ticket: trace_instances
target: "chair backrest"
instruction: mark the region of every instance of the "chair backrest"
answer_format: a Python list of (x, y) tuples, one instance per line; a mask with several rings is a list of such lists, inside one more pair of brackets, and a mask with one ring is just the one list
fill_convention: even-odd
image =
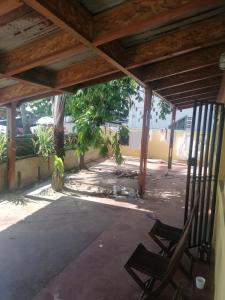
[(170, 261), (168, 267), (167, 273), (171, 274), (172, 273), (174, 272), (180, 261), (185, 250), (188, 240), (191, 231), (193, 220), (194, 220), (195, 212), (196, 208), (194, 207), (192, 210), (186, 223), (181, 237), (178, 243), (177, 244), (172, 256), (171, 255)]
[(191, 230), (196, 211), (196, 205), (192, 210), (186, 223), (184, 228), (183, 233), (178, 243), (177, 244), (175, 249), (170, 259), (168, 266), (167, 271), (159, 286), (152, 292), (152, 296), (154, 294), (155, 297), (161, 293), (161, 292), (168, 284), (171, 281), (174, 274), (179, 266), (179, 264), (185, 250), (188, 240)]

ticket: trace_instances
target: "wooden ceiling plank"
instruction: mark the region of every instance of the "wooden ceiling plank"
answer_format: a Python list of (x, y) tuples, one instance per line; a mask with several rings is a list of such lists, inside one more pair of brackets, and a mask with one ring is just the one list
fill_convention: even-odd
[(219, 45), (208, 47), (204, 49), (197, 50), (192, 52), (159, 62), (140, 68), (138, 71), (142, 73), (142, 77), (146, 82), (153, 81), (183, 73), (196, 70), (205, 67), (218, 65), (218, 62), (221, 54), (224, 50), (225, 45), (224, 43)]
[(217, 86), (206, 88), (199, 91), (189, 92), (190, 93), (181, 94), (181, 97), (179, 94), (175, 96), (166, 97), (167, 100), (170, 101), (180, 100), (192, 98), (193, 96), (200, 97), (209, 95), (214, 94), (219, 91), (218, 90), (219, 86), (217, 84)]
[[(92, 39), (93, 19), (89, 13), (85, 10), (83, 8), (77, 1), (73, 8), (73, 3), (69, 1), (59, 0), (54, 0), (50, 1), (46, 0), (24, 0), (25, 3), (30, 6), (48, 19), (52, 21), (55, 25), (69, 33), (76, 38), (82, 43), (86, 46), (93, 50), (97, 54), (126, 75), (130, 76), (137, 81), (140, 85), (145, 86), (145, 83), (128, 70), (116, 60), (110, 56), (104, 51), (93, 44)], [(84, 30), (82, 27), (83, 24)]]
[(38, 95), (42, 93), (48, 92), (48, 90), (49, 89), (38, 86), (30, 84), (20, 82), (12, 86), (0, 89), (0, 105), (5, 105), (3, 104), (9, 103), (13, 101), (18, 101), (27, 97)]
[(152, 89), (159, 92), (159, 93), (166, 89), (183, 85), (183, 84), (192, 83), (196, 82), (200, 80), (204, 80), (219, 76), (220, 75), (221, 77), (222, 73), (219, 69), (217, 65), (213, 65), (205, 68), (201, 68), (193, 71), (187, 72), (169, 77), (164, 78), (160, 80), (155, 81), (151, 83)]
[(126, 63), (126, 67), (131, 68), (137, 67), (149, 63), (153, 63), (161, 60), (166, 59), (182, 54), (196, 50), (205, 47), (211, 43), (215, 43), (216, 41), (220, 41), (225, 39), (225, 15), (221, 15), (191, 25), (187, 27), (154, 39), (148, 42), (135, 46), (128, 48), (126, 55), (128, 59)]
[(106, 76), (107, 75), (115, 73), (118, 73), (118, 70), (100, 57), (98, 57), (94, 59), (96, 60), (90, 59), (86, 60), (68, 67), (61, 70), (56, 73), (55, 84), (55, 88), (59, 89), (70, 86), (76, 84)]
[[(203, 45), (206, 41), (215, 40), (225, 36), (224, 16), (221, 15), (220, 17), (212, 18), (206, 21), (199, 22), (198, 24), (193, 25), (189, 28), (184, 29), (141, 45), (132, 47), (126, 52), (122, 53), (123, 49), (118, 42), (112, 43), (101, 46), (97, 49), (98, 54), (101, 54), (103, 58), (114, 64), (118, 68), (130, 76), (130, 71), (126, 71), (124, 67), (134, 68), (135, 66), (159, 60), (163, 58), (168, 58), (171, 54), (176, 55)], [(80, 41), (70, 33), (58, 32), (48, 37), (32, 42), (27, 45), (11, 51), (1, 56), (0, 65), (0, 71), (6, 74), (11, 75), (42, 65), (52, 62), (83, 51), (85, 47), (81, 42), (85, 42), (89, 47), (90, 45), (84, 38), (79, 36)], [(26, 0), (28, 4), (37, 9), (44, 14), (49, 17), (49, 12), (38, 3), (44, 3), (50, 5), (53, 11), (58, 9), (52, 4), (55, 0), (49, 4), (50, 1), (42, 0), (43, 1)], [(61, 25), (62, 22), (57, 18), (57, 25)], [(64, 9), (64, 14), (62, 10), (62, 15), (65, 15), (68, 10)], [(49, 18), (55, 19), (53, 14)], [(125, 57), (129, 58), (127, 63)], [(88, 20), (91, 19), (89, 15)], [(55, 2), (60, 3), (60, 1)]]
[(179, 105), (177, 104), (187, 102), (194, 101), (203, 101), (203, 100), (205, 101), (209, 99), (215, 99), (216, 101), (216, 92), (213, 92), (212, 94), (204, 96), (192, 96), (192, 98), (185, 99), (179, 100), (169, 101), (174, 105)]
[(178, 1), (168, 0), (155, 1), (149, 0), (129, 0), (124, 3), (106, 11), (100, 13), (94, 16), (94, 43), (98, 45), (133, 34), (161, 26), (167, 23), (174, 22), (180, 19), (186, 18), (204, 11), (221, 6), (224, 4), (222, 0), (204, 0), (192, 1), (176, 0)]
[(77, 1), (52, 0), (51, 1), (47, 0), (24, 0), (22, 1), (31, 7), (39, 13), (44, 16), (55, 24), (60, 28), (66, 32), (71, 32), (72, 36), (76, 35), (78, 39), (85, 43), (92, 40), (93, 36), (93, 22), (92, 15)]
[(72, 55), (75, 53), (78, 53), (84, 50), (85, 48), (78, 40), (74, 38), (69, 34), (61, 31), (53, 34), (49, 37), (42, 38), (27, 44), (16, 49), (8, 52), (0, 56), (0, 69), (1, 73), (5, 73), (7, 75), (13, 75), (31, 69), (40, 65), (44, 65), (49, 64), (57, 60), (63, 59)]
[(161, 95), (166, 97), (171, 96), (177, 95), (177, 94), (181, 95), (183, 93), (187, 93), (193, 91), (197, 91), (208, 87), (217, 86), (220, 84), (221, 76), (220, 74), (219, 76), (210, 78), (211, 79), (203, 79), (192, 83), (188, 83), (181, 85), (177, 87), (167, 88), (160, 92)]

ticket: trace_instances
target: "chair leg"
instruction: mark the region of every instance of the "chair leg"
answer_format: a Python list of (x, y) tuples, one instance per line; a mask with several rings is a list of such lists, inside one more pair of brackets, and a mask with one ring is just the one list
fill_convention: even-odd
[(143, 291), (146, 291), (146, 287), (145, 283), (141, 280), (131, 268), (127, 266), (125, 266), (126, 271), (127, 271), (130, 275), (136, 282), (141, 288)]
[(177, 286), (175, 282), (172, 280), (170, 280), (170, 283), (172, 287), (176, 290), (177, 290)]

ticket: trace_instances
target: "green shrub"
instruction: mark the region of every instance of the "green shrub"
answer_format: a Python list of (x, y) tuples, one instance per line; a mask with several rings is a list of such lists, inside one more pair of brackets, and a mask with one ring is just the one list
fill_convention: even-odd
[(0, 162), (5, 160), (7, 156), (7, 136), (4, 134), (0, 133)]
[(35, 132), (35, 137), (33, 140), (33, 142), (35, 154), (42, 156), (43, 158), (48, 159), (50, 155), (52, 155), (54, 151), (54, 144), (53, 129), (51, 128), (45, 128), (40, 126), (40, 127), (37, 128)]

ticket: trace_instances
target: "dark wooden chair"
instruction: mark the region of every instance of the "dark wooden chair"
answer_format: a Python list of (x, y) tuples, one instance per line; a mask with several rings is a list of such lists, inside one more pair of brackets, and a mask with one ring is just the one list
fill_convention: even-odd
[[(169, 225), (162, 222), (158, 219), (157, 219), (150, 232), (149, 231), (149, 236), (155, 241), (160, 248), (160, 254), (164, 255), (165, 256), (171, 256), (173, 253), (182, 235), (185, 228), (189, 221), (188, 219), (183, 229), (172, 226)], [(182, 265), (181, 267), (182, 271), (190, 278), (192, 276), (195, 259), (188, 249), (186, 248), (184, 252), (186, 254), (190, 261), (190, 268), (188, 272)], [(196, 208), (195, 206), (192, 210), (194, 216), (196, 213)]]
[(185, 299), (183, 295), (181, 287), (178, 287), (173, 297), (173, 300), (184, 300)]
[[(171, 284), (176, 290), (177, 286), (173, 280), (173, 276), (179, 266), (181, 259), (186, 248), (186, 246), (189, 236), (194, 215), (194, 211), (192, 211), (181, 237), (176, 247), (171, 256), (163, 256), (152, 252), (147, 250), (142, 244), (139, 244), (136, 249), (127, 262), (124, 266), (126, 270), (141, 288), (143, 290), (143, 294), (142, 298), (150, 300), (151, 299), (156, 299), (162, 292), (168, 284)], [(145, 282), (137, 272), (147, 275), (148, 279)]]

